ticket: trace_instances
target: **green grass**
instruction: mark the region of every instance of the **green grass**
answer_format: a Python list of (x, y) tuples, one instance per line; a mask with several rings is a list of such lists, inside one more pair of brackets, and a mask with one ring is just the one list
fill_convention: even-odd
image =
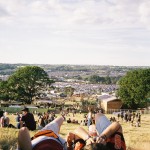
[[(11, 113), (22, 112), (20, 111), (24, 108), (19, 108), (5, 107), (1, 107), (0, 110), (6, 111), (6, 112)], [(30, 108), (30, 112), (37, 111), (41, 113), (42, 112), (47, 112), (48, 108)], [(54, 108), (49, 108), (49, 110), (53, 111), (54, 110), (56, 109)]]
[[(123, 131), (127, 147), (127, 150), (149, 150), (150, 142), (150, 122), (149, 124), (150, 119), (150, 115), (142, 115), (141, 118), (141, 127), (134, 127), (129, 125), (131, 124), (120, 121), (121, 124), (123, 128)], [(18, 129), (2, 128), (0, 128), (0, 150), (15, 150), (16, 148), (17, 143)], [(64, 122), (61, 128), (60, 135), (65, 138), (65, 137), (69, 131), (73, 131), (79, 125), (75, 124), (68, 124), (65, 122)], [(15, 125), (16, 125), (15, 120), (15, 115), (9, 115), (12, 124)], [(79, 120), (80, 121), (82, 119), (83, 115), (77, 114), (74, 118)], [(33, 136), (36, 131), (30, 131), (30, 135)], [(110, 115), (106, 115), (109, 117), (110, 117)], [(87, 129), (87, 127), (83, 127), (86, 129)], [(72, 114), (71, 115), (72, 117)]]

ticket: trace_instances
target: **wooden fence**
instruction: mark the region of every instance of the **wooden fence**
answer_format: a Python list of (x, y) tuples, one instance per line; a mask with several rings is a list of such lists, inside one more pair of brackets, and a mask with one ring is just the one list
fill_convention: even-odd
[(140, 112), (142, 114), (150, 114), (150, 109), (139, 109), (135, 110), (131, 109), (108, 109), (110, 110), (106, 110), (108, 111), (104, 113), (109, 114), (113, 114), (115, 112), (119, 112), (124, 111), (122, 112), (126, 111), (125, 112), (129, 110), (132, 111), (136, 112)]

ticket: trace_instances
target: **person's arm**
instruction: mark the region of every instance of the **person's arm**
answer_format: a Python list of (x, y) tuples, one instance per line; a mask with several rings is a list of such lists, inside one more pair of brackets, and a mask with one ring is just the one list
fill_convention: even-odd
[(78, 128), (73, 131), (75, 132), (69, 132), (66, 139), (67, 143), (67, 146), (68, 150), (72, 150), (73, 148), (72, 149), (73, 142), (77, 141), (79, 139), (85, 140), (84, 141), (89, 143), (89, 144), (93, 142), (94, 142), (92, 138), (90, 137), (87, 131), (83, 128), (82, 127), (78, 127)]
[(118, 132), (122, 133), (122, 129), (121, 125), (117, 122), (114, 122), (108, 126), (102, 133), (101, 135), (106, 135), (106, 137), (109, 137), (117, 131)]
[(79, 127), (75, 129), (73, 133), (80, 138), (86, 141), (90, 136), (89, 135), (87, 131), (83, 128), (79, 126)]
[(67, 150), (77, 150), (81, 149), (86, 145), (86, 141), (84, 139), (86, 138), (83, 139), (74, 133), (70, 132), (70, 134), (69, 132), (66, 139), (67, 143)]
[(21, 119), (20, 124), (20, 128), (24, 127), (23, 126), (23, 121)]
[(101, 134), (100, 136), (99, 134), (99, 138), (98, 136), (97, 141), (98, 143), (102, 143), (113, 134), (117, 131), (118, 132), (122, 133), (122, 129), (121, 125), (117, 122), (114, 122), (108, 126)]
[(0, 123), (1, 127), (4, 127), (4, 117), (2, 117), (0, 118), (1, 124)]
[(89, 136), (87, 131), (81, 127), (78, 127), (78, 128), (73, 131), (75, 132), (69, 132), (66, 138), (67, 144), (67, 146), (68, 150), (72, 150), (72, 146), (74, 141), (80, 139), (86, 140)]
[(70, 131), (67, 135), (66, 139), (67, 143), (67, 150), (73, 150), (73, 148), (72, 145), (73, 147), (73, 142), (78, 139), (80, 139), (80, 137), (79, 137), (73, 133), (71, 132)]
[(22, 128), (24, 123), (25, 123), (25, 116), (22, 116), (20, 120), (20, 128)]

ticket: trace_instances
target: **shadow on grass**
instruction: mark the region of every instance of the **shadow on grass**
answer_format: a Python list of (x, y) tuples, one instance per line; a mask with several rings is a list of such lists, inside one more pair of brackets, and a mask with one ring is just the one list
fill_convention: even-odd
[(15, 142), (14, 140), (9, 140), (9, 143), (7, 139), (7, 141), (5, 140), (0, 140), (0, 150), (16, 150), (17, 148), (17, 138)]

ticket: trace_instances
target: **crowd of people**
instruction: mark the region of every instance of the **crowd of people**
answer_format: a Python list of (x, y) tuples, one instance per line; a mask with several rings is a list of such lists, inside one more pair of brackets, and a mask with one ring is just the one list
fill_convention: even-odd
[(18, 139), (18, 149), (23, 150), (75, 150), (98, 150), (102, 149), (111, 150), (125, 150), (126, 148), (121, 126), (118, 122), (111, 123), (109, 119), (103, 114), (99, 112), (99, 113), (95, 114), (95, 124), (92, 124), (88, 125), (88, 130), (85, 130), (82, 126), (78, 126), (74, 131), (68, 133), (65, 139), (62, 138), (59, 134), (62, 123), (63, 125), (64, 118), (63, 116), (59, 117), (57, 117), (52, 121), (49, 123), (39, 131), (31, 138), (29, 134), (29, 129), (28, 131), (27, 127), (22, 127), (19, 132)]
[[(122, 128), (119, 122), (121, 120), (129, 122), (130, 121), (131, 123), (133, 119), (140, 121), (141, 115), (138, 113), (134, 115), (133, 113), (126, 112), (127, 116), (131, 116), (131, 119), (126, 120), (126, 116), (123, 112), (123, 118), (122, 113), (118, 113), (121, 115), (117, 115), (117, 119), (114, 117), (108, 118), (103, 114), (101, 110), (95, 111), (94, 113), (90, 107), (88, 109), (89, 112), (83, 116), (83, 120), (79, 124), (79, 121), (71, 118), (66, 119), (66, 117), (64, 113), (61, 113), (61, 117), (56, 117), (56, 114), (53, 112), (37, 113), (37, 121), (35, 121), (34, 114), (30, 113), (28, 108), (23, 109), (21, 114), (19, 113), (16, 114), (16, 126), (10, 124), (10, 120), (8, 116), (7, 117), (8, 112), (0, 112), (0, 127), (11, 127), (20, 129), (18, 136), (18, 150), (75, 150), (113, 150), (126, 150), (125, 140), (124, 140)], [(68, 133), (65, 139), (59, 135), (61, 126), (65, 120), (68, 123), (74, 123), (80, 125), (73, 131)], [(31, 138), (29, 134), (29, 130), (33, 131), (37, 129), (38, 132)], [(87, 130), (82, 126), (88, 126)], [(73, 116), (75, 115), (73, 112)]]
[(141, 126), (141, 114), (142, 113), (133, 111), (127, 110), (129, 111), (124, 111), (118, 112), (116, 118), (115, 116), (111, 116), (110, 119), (111, 122), (119, 121), (128, 123), (132, 126), (139, 127)]
[(17, 117), (15, 117), (16, 123), (16, 125), (14, 125), (10, 124), (10, 118), (8, 116), (8, 112), (0, 111), (0, 127), (6, 127), (19, 129), (23, 127), (28, 127), (26, 128), (29, 128), (27, 129), (32, 131), (37, 129), (41, 129), (46, 125), (55, 119), (55, 117), (56, 117), (54, 112), (50, 113), (48, 112), (41, 114), (43, 113), (38, 113), (37, 116), (38, 116), (36, 122), (33, 114), (34, 113), (30, 113), (28, 108), (25, 107), (25, 108), (21, 110), (22, 112), (23, 113), (19, 113), (13, 114)]

